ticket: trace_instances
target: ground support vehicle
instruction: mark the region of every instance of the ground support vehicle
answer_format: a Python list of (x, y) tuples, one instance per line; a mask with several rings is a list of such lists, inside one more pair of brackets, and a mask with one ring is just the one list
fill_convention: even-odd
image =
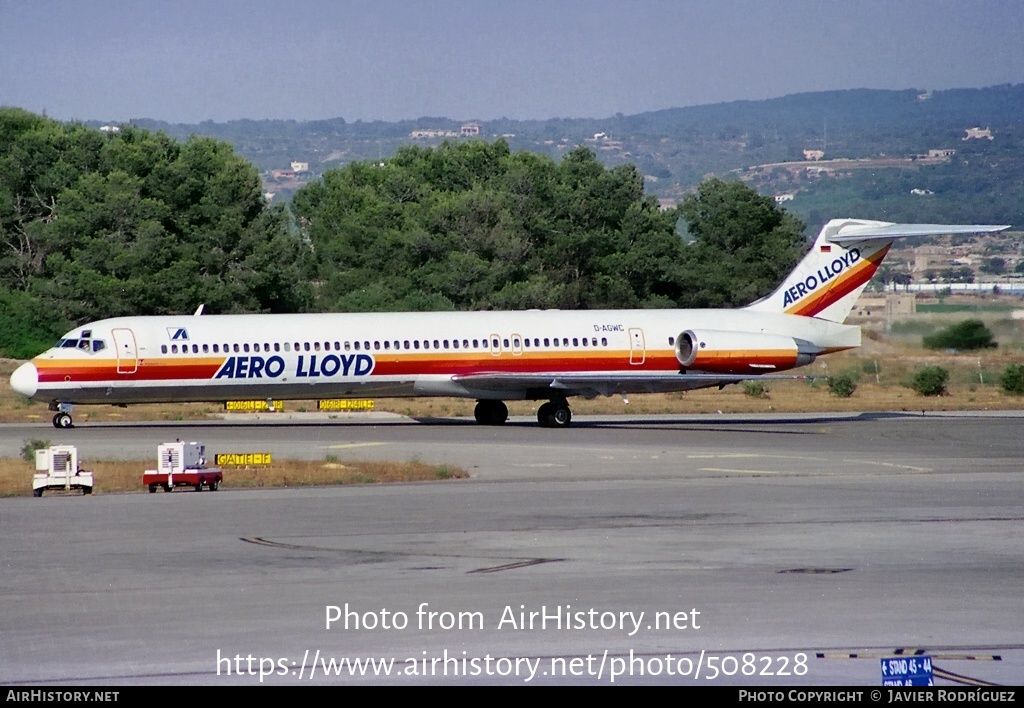
[(165, 443), (158, 446), (158, 469), (144, 471), (142, 482), (148, 489), (150, 493), (155, 493), (158, 487), (162, 487), (165, 492), (170, 492), (176, 487), (190, 486), (197, 492), (205, 487), (210, 491), (216, 491), (223, 479), (222, 470), (217, 467), (206, 467), (205, 446), (197, 442), (186, 442), (177, 441), (172, 443)]
[(40, 498), (45, 490), (55, 490), (69, 492), (73, 490), (81, 490), (84, 495), (91, 494), (94, 486), (94, 476), (91, 471), (81, 470), (78, 465), (77, 447), (68, 445), (60, 445), (35, 450), (35, 464), (36, 472), (33, 477), (33, 495)]

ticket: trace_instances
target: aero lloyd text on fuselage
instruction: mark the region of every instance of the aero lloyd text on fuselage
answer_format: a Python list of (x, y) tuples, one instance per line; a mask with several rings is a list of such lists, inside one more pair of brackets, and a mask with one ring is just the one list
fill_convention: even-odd
[[(344, 376), (364, 376), (370, 374), (375, 366), (373, 356), (366, 354), (336, 355), (329, 354), (323, 356), (313, 355), (309, 356), (299, 355), (291, 375), (297, 378)], [(269, 357), (255, 356), (232, 356), (227, 358), (215, 375), (214, 379), (229, 378), (233, 379), (278, 378), (284, 376), (287, 368), (285, 360), (279, 355)]]
[(791, 305), (803, 297), (834, 278), (860, 260), (860, 251), (854, 248), (839, 256), (823, 267), (818, 269), (816, 273), (809, 275), (802, 281), (792, 286), (785, 291), (783, 306)]

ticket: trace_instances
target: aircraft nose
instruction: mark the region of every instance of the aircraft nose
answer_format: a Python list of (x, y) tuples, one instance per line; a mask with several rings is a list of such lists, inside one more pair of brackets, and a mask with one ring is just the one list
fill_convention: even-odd
[(31, 398), (37, 392), (38, 384), (38, 371), (34, 364), (29, 362), (22, 365), (11, 375), (10, 382), (13, 390), (22, 395)]

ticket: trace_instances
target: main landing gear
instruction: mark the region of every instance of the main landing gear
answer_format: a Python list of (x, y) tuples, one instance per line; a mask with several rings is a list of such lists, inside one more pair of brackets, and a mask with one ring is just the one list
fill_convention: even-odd
[[(566, 428), (570, 426), (572, 417), (571, 411), (566, 399), (557, 399), (545, 403), (540, 406), (537, 413), (538, 421), (541, 427), (556, 428)], [(508, 408), (502, 401), (494, 400), (479, 400), (474, 411), (476, 421), (482, 425), (502, 425), (508, 420)]]

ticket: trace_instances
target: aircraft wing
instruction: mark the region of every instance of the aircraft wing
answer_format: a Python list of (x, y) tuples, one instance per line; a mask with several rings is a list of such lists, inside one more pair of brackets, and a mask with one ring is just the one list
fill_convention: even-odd
[(596, 394), (608, 396), (619, 393), (662, 392), (686, 390), (724, 385), (752, 379), (762, 380), (769, 379), (780, 380), (809, 379), (813, 377), (802, 375), (743, 375), (655, 372), (593, 373), (537, 373), (521, 374), (501, 372), (454, 375), (451, 380), (468, 388), (492, 391), (519, 391), (545, 389), (564, 391), (566, 395), (581, 395)]

